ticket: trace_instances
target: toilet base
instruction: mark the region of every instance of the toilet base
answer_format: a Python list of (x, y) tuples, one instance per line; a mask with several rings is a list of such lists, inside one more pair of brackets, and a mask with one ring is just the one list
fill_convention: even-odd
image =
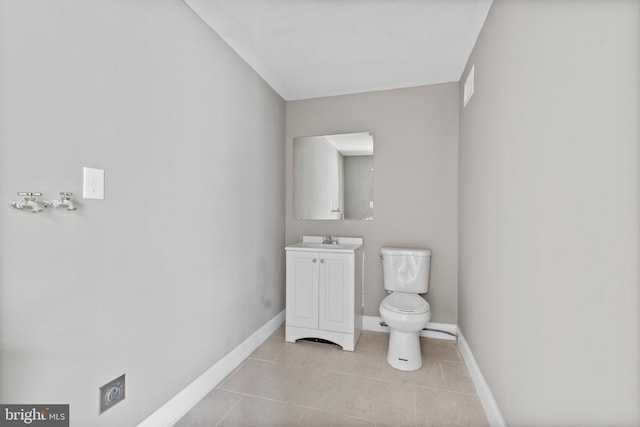
[(413, 371), (419, 369), (422, 365), (419, 332), (402, 332), (391, 329), (390, 334), (387, 356), (386, 360), (391, 366), (399, 370), (406, 371)]

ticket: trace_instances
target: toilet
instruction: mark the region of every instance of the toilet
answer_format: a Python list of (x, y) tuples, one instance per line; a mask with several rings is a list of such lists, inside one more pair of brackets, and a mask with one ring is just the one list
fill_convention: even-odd
[(427, 301), (419, 295), (428, 291), (431, 252), (429, 249), (381, 248), (384, 288), (391, 293), (381, 302), (379, 309), (380, 314), (383, 320), (390, 328), (390, 335), (387, 356), (387, 362), (394, 368), (405, 371), (411, 371), (419, 369), (422, 365), (419, 335), (421, 331), (431, 319), (430, 307)]

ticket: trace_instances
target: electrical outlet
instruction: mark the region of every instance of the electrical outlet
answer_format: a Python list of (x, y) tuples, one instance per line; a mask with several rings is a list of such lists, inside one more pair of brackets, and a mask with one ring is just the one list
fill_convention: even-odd
[(83, 199), (104, 199), (104, 185), (105, 181), (104, 174), (104, 170), (85, 167), (83, 167)]
[(125, 397), (125, 374), (124, 374), (99, 388), (100, 392), (99, 396), (100, 402), (100, 414), (126, 398)]

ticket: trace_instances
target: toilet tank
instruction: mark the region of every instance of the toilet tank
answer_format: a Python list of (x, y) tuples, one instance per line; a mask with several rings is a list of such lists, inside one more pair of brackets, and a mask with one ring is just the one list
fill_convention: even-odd
[(381, 254), (383, 269), (383, 276), (384, 288), (389, 291), (421, 294), (428, 292), (428, 287), (430, 266), (431, 250), (427, 249), (395, 248), (381, 248)]

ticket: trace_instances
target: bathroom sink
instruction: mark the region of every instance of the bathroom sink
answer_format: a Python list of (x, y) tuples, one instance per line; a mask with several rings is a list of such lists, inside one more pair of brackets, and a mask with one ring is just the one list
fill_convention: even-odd
[(285, 249), (291, 249), (311, 251), (317, 252), (321, 251), (332, 252), (352, 252), (360, 246), (360, 244), (328, 244), (308, 242), (301, 242), (292, 245), (288, 245)]
[(309, 243), (305, 242), (304, 244), (310, 247), (322, 249), (329, 249), (327, 250), (336, 249), (343, 249), (351, 246), (353, 245), (341, 244), (335, 244), (315, 243)]
[(298, 250), (318, 252), (319, 251), (352, 253), (357, 249), (362, 246), (363, 242), (362, 238), (341, 237), (337, 238), (340, 243), (336, 244), (328, 244), (322, 243), (322, 238), (314, 236), (304, 236), (302, 242), (286, 246), (285, 250), (293, 249)]

